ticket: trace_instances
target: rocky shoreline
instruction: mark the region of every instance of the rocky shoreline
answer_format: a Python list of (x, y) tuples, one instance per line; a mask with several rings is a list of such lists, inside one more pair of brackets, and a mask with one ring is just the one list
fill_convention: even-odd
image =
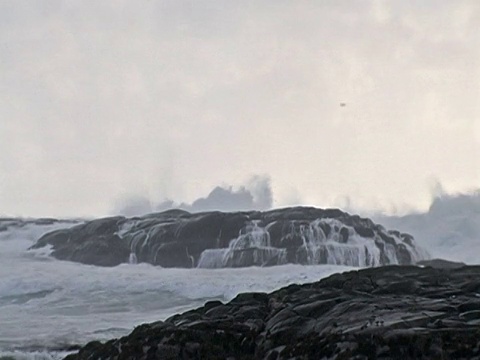
[(309, 265), (325, 264), (364, 267), (387, 265), (410, 265), (430, 257), (415, 241), (412, 235), (393, 230), (389, 230), (367, 218), (349, 214), (338, 209), (324, 209), (308, 207), (293, 207), (260, 212), (256, 211), (224, 213), (216, 211), (201, 213), (190, 213), (180, 210), (172, 210), (133, 218), (115, 217), (92, 220), (66, 229), (61, 229), (45, 234), (33, 245), (32, 250), (51, 246), (53, 258), (100, 266), (114, 266), (128, 262), (142, 262), (163, 267), (202, 268), (222, 268), (283, 265), (287, 263)]
[(130, 335), (104, 343), (90, 342), (76, 354), (69, 355), (65, 360), (108, 359), (269, 359), (480, 359), (480, 266), (445, 267), (430, 267), (427, 262), (426, 267), (406, 266), (388, 266), (336, 274), (317, 282), (304, 285), (292, 285), (271, 293), (244, 293), (225, 304), (218, 301), (207, 302), (203, 307), (159, 321), (137, 327)]

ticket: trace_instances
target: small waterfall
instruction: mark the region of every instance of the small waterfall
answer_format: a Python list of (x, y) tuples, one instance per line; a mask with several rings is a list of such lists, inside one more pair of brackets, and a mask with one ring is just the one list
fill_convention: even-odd
[(384, 246), (384, 254), (391, 264), (397, 264), (399, 263), (396, 255), (396, 250), (394, 246), (390, 244), (386, 243)]
[[(259, 266), (268, 266), (292, 263), (309, 265), (326, 264), (365, 267), (414, 262), (428, 257), (421, 249), (404, 240), (399, 232), (387, 232), (382, 228), (372, 228), (367, 224), (367, 228), (357, 233), (358, 229), (334, 218), (321, 218), (313, 221), (291, 220), (278, 220), (265, 224), (259, 220), (250, 220), (240, 230), (237, 237), (231, 239), (227, 248), (220, 248), (221, 231), (215, 239), (216, 248), (204, 250), (197, 259), (186, 248), (186, 256), (191, 260), (191, 267), (212, 268)], [(153, 225), (149, 228), (136, 223), (126, 224), (119, 232), (129, 243), (131, 253), (128, 262), (132, 264), (137, 263), (137, 256), (141, 256), (142, 260), (157, 263), (157, 256), (164, 245), (161, 239), (169, 234), (172, 222)], [(180, 236), (183, 225), (175, 227), (174, 238)]]
[[(282, 248), (272, 247), (269, 230), (271, 223), (265, 229), (260, 225), (260, 221), (250, 221), (240, 232), (238, 237), (231, 240), (228, 248), (209, 249), (202, 252), (197, 267), (206, 268), (238, 267), (251, 266), (279, 265), (289, 262), (312, 265), (325, 264), (364, 267), (379, 266), (383, 264), (400, 264), (397, 255), (397, 245), (404, 244), (399, 236), (390, 234), (391, 241), (384, 241), (378, 233), (368, 238), (360, 236), (353, 227), (349, 226), (338, 220), (329, 218), (325, 219), (318, 219), (309, 223), (300, 223), (292, 221), (288, 232), (282, 234), (282, 238), (298, 239), (302, 241), (300, 247)], [(414, 248), (406, 244), (404, 246), (414, 259), (423, 255), (416, 252)]]
[(191, 263), (191, 268), (194, 268), (195, 266), (195, 260), (193, 256), (189, 253), (188, 248), (187, 246), (186, 249), (186, 254), (189, 259), (190, 259)]
[[(301, 225), (298, 230), (298, 235), (302, 238), (303, 244), (299, 254), (304, 254), (304, 260), (296, 258), (301, 261), (311, 265), (320, 264), (326, 264), (365, 267), (370, 266), (377, 266), (381, 264), (381, 252), (372, 239), (363, 238), (351, 227), (335, 219), (318, 219), (308, 225)], [(392, 245), (385, 253), (390, 263), (394, 264), (398, 262), (395, 255), (395, 249)], [(324, 228), (329, 228), (328, 234), (325, 233)]]
[(197, 267), (200, 268), (221, 268), (225, 267), (224, 263), (224, 259), (225, 255), (228, 250), (227, 248), (222, 248), (220, 249), (210, 249), (204, 250), (201, 254)]
[[(321, 221), (317, 220), (307, 225), (301, 225), (299, 229), (299, 235), (303, 242), (303, 249), (305, 250), (308, 264), (316, 264), (323, 263), (321, 259), (323, 254), (326, 250), (325, 244), (327, 240), (325, 233), (320, 225)], [(291, 231), (295, 232), (294, 227)]]
[(239, 236), (231, 241), (228, 248), (220, 249), (209, 249), (202, 252), (197, 266), (201, 268), (241, 267), (251, 266), (277, 265), (286, 263), (286, 250), (273, 247), (271, 247), (270, 235), (268, 231), (260, 226), (259, 220), (254, 220), (245, 226), (240, 232)]
[(132, 252), (131, 254), (130, 252), (129, 259), (129, 264), (137, 264), (137, 258), (136, 254)]

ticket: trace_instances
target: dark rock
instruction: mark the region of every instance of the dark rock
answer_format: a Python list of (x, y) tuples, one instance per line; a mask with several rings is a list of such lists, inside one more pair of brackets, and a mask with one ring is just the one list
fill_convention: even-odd
[(41, 248), (47, 245), (53, 245), (53, 256), (61, 260), (68, 260), (88, 264), (104, 266), (114, 266), (128, 261), (130, 252), (127, 242), (118, 235), (119, 227), (126, 219), (122, 217), (114, 217), (95, 220), (74, 226), (70, 228), (57, 230), (46, 234), (40, 238), (37, 242), (31, 249)]
[(139, 326), (130, 335), (104, 343), (92, 342), (65, 359), (72, 360), (105, 359), (350, 359), (480, 359), (480, 301), (476, 293), (467, 290), (472, 279), (480, 277), (480, 266), (449, 269), (422, 268), (411, 266), (390, 266), (336, 274), (313, 284), (287, 286), (270, 294), (258, 293), (241, 294), (227, 304), (216, 301), (207, 302), (204, 307), (174, 316), (164, 321)]
[(165, 267), (233, 267), (282, 265), (286, 263), (307, 264), (330, 264), (367, 267), (394, 264), (413, 264), (428, 257), (427, 253), (413, 243), (413, 239), (397, 231), (388, 231), (368, 219), (350, 215), (337, 209), (323, 209), (304, 207), (296, 207), (261, 212), (257, 211), (232, 213), (210, 212), (191, 214), (185, 211), (173, 210), (134, 218), (114, 217), (90, 221), (70, 228), (49, 233), (40, 238), (32, 248), (38, 248), (48, 245), (53, 247), (52, 255), (59, 259), (104, 266), (113, 266), (129, 261), (131, 253), (136, 262), (144, 262)]
[(358, 235), (359, 234), (362, 237), (369, 238), (373, 238), (375, 235), (375, 231), (371, 228), (360, 226), (353, 227)]
[(349, 232), (347, 228), (343, 227), (340, 230), (340, 235), (341, 237), (340, 242), (343, 243), (347, 243), (348, 241), (349, 236)]

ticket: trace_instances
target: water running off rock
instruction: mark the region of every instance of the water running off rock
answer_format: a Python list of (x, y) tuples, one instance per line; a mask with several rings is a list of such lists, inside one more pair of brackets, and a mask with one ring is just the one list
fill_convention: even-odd
[(426, 251), (416, 245), (412, 236), (395, 231), (389, 231), (368, 219), (348, 214), (337, 209), (325, 209), (299, 207), (260, 212), (256, 211), (231, 213), (211, 212), (193, 214), (183, 211), (175, 210), (133, 218), (117, 217), (94, 220), (69, 229), (50, 233), (42, 237), (33, 248), (53, 245), (52, 255), (60, 259), (105, 266), (113, 266), (123, 263), (143, 262), (164, 267), (211, 268), (284, 265), (288, 263), (309, 265), (326, 264), (365, 267), (395, 264), (412, 264), (429, 257)]

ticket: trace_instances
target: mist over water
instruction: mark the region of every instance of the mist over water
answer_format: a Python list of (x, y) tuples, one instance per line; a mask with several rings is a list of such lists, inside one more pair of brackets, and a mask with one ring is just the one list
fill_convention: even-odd
[(412, 234), (418, 244), (424, 246), (433, 257), (438, 257), (470, 264), (480, 264), (480, 191), (463, 194), (451, 194), (439, 193), (434, 198), (428, 211), (423, 213), (414, 213), (403, 216), (378, 216), (373, 219), (389, 228), (394, 228)]
[[(480, 263), (480, 192), (448, 196), (440, 184), (430, 205), (428, 178), (441, 179), (450, 191), (463, 191), (480, 186), (480, 114), (478, 85), (480, 81), (479, 0), (278, 2), (200, 1), (29, 1), (3, 0), (0, 9), (0, 214), (27, 216), (138, 216), (177, 207), (190, 212), (260, 210), (296, 205), (335, 207), (364, 216), (391, 205), (394, 210), (370, 217), (376, 222), (413, 235), (416, 243), (434, 256), (474, 264)], [(45, 232), (74, 225), (75, 221), (0, 220), (0, 355), (23, 360), (49, 360), (62, 357), (69, 346), (121, 336), (140, 323), (155, 321), (215, 299), (226, 301), (243, 291), (271, 291), (289, 284), (314, 281), (349, 267), (284, 265), (271, 268), (165, 269), (140, 263), (133, 251), (127, 264), (108, 269), (52, 259), (48, 249), (26, 250)], [(201, 265), (217, 267), (251, 238), (239, 237), (226, 248), (203, 253)], [(326, 249), (332, 264), (344, 264), (365, 248), (363, 239), (353, 237), (354, 245)], [(253, 226), (253, 240), (265, 250), (259, 261), (284, 254), (274, 253), (262, 231)], [(319, 240), (307, 253), (313, 260), (323, 245)], [(355, 265), (378, 265), (366, 256)]]
[(268, 176), (254, 175), (243, 185), (236, 188), (232, 186), (224, 185), (217, 185), (209, 192), (207, 196), (198, 198), (191, 203), (177, 202), (173, 200), (169, 199), (158, 202), (142, 196), (132, 196), (119, 199), (113, 209), (112, 215), (138, 216), (153, 212), (158, 212), (173, 209), (182, 209), (190, 212), (213, 211), (242, 211), (255, 209), (256, 210), (267, 210), (273, 208), (273, 191), (270, 178)]
[[(390, 215), (387, 211), (379, 212), (374, 209), (367, 210), (358, 208), (353, 198), (347, 197), (341, 201), (343, 206), (338, 206), (351, 214), (360, 213), (370, 217), (376, 222), (383, 225), (389, 229), (394, 229), (413, 235), (417, 244), (425, 248), (432, 256), (473, 264), (480, 263), (480, 232), (480, 190), (461, 193), (448, 193), (439, 181), (435, 179), (430, 187), (431, 199), (430, 205), (425, 212), (395, 208), (394, 213), (400, 213), (405, 215)], [(123, 198), (117, 205), (113, 214), (119, 213), (126, 216), (135, 216), (154, 211), (161, 211), (173, 208), (179, 208), (192, 212), (218, 210), (222, 211), (265, 210), (273, 208), (275, 196), (269, 177), (256, 175), (248, 182), (239, 188), (225, 185), (219, 185), (212, 189), (207, 195), (196, 200), (189, 204), (168, 200), (158, 203), (146, 198), (139, 197)], [(302, 204), (301, 199), (297, 198), (292, 204)]]
[(71, 345), (82, 344), (92, 340), (105, 340), (125, 335), (139, 324), (164, 319), (176, 313), (200, 306), (208, 300), (228, 301), (241, 292), (256, 291), (269, 292), (292, 283), (302, 283), (315, 281), (326, 276), (350, 268), (339, 266), (308, 266), (286, 265), (281, 267), (228, 269), (166, 269), (145, 264), (123, 264), (112, 269), (56, 260), (48, 256), (48, 251), (26, 251), (43, 232), (73, 225), (64, 223), (46, 226), (31, 224), (21, 227), (10, 227), (0, 233), (0, 355), (11, 355), (18, 359), (44, 359), (59, 358), (65, 354), (64, 350)]
[[(313, 266), (285, 265), (265, 268), (181, 269), (166, 269), (137, 262), (136, 258), (131, 256), (130, 263), (111, 268), (98, 267), (57, 260), (49, 256), (49, 249), (26, 251), (42, 234), (60, 228), (70, 227), (82, 220), (63, 221), (3, 219), (0, 238), (0, 356), (12, 356), (16, 359), (29, 360), (55, 359), (63, 357), (67, 348), (72, 345), (80, 345), (92, 340), (105, 340), (125, 335), (139, 324), (164, 319), (176, 313), (200, 306), (207, 300), (228, 301), (241, 292), (256, 291), (271, 291), (292, 283), (312, 282), (336, 272), (352, 269), (344, 266)], [(480, 263), (478, 256), (480, 252), (480, 194), (475, 192), (470, 194), (438, 195), (433, 201), (428, 212), (409, 214), (405, 216), (375, 216), (374, 220), (389, 229), (395, 229), (413, 234), (417, 244), (427, 249), (433, 256), (474, 264)], [(252, 234), (257, 235), (259, 241), (265, 241), (262, 230), (253, 227)], [(202, 261), (211, 261), (208, 256), (217, 255), (206, 252)]]

